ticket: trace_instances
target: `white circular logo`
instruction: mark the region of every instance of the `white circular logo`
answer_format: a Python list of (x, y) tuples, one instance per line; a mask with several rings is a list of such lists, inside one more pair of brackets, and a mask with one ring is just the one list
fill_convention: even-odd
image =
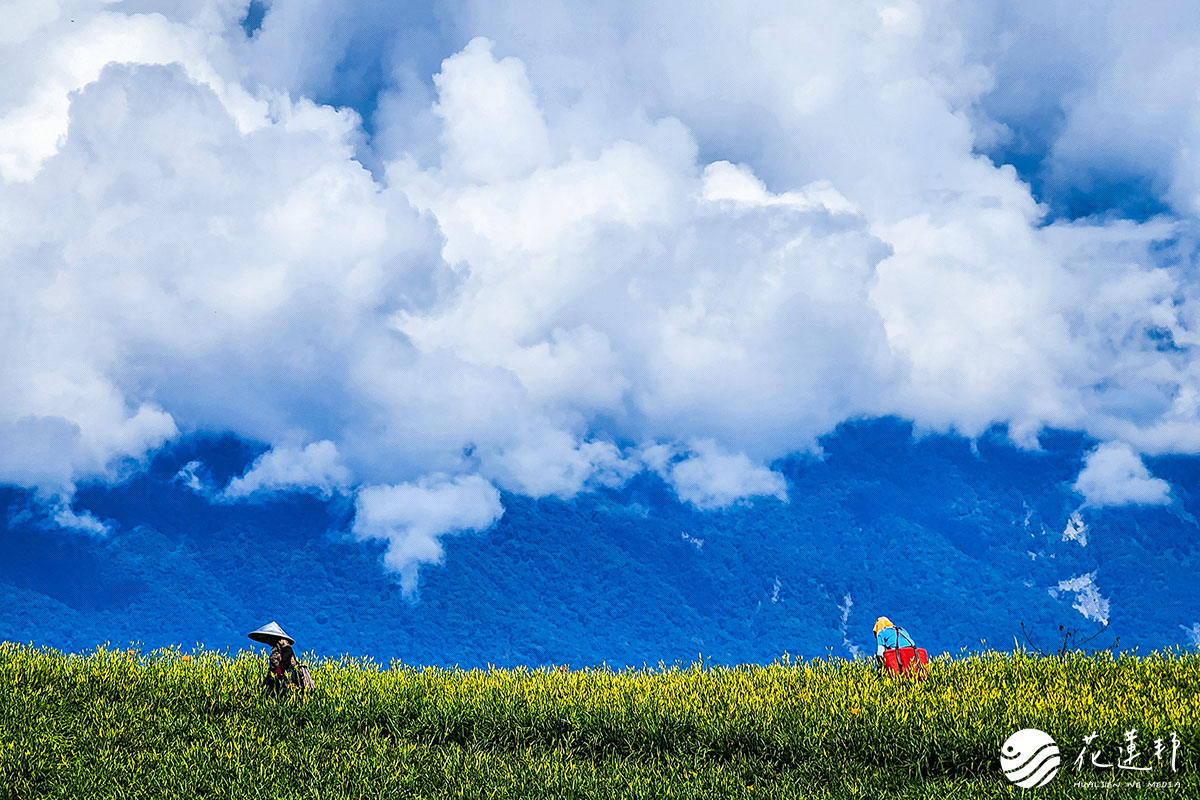
[(1058, 747), (1050, 735), (1040, 730), (1031, 728), (1021, 730), (1011, 735), (1002, 745), (1000, 759), (1002, 769), (1009, 781), (1022, 788), (1034, 788), (1046, 785), (1056, 776), (1060, 763), (1060, 753)]

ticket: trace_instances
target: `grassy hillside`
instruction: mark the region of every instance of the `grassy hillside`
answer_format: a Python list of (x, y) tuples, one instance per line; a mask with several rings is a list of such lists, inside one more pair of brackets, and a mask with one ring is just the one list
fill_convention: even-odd
[[(1023, 794), (1044, 797), (1195, 796), (1200, 789), (1194, 748), (1200, 741), (1200, 655), (1177, 653), (1140, 658), (1076, 657), (1061, 661), (998, 653), (934, 663), (922, 682), (880, 677), (862, 663), (834, 661), (724, 669), (692, 667), (616, 673), (605, 670), (461, 671), (380, 666), (350, 659), (311, 662), (318, 690), (277, 700), (261, 696), (262, 656), (162, 650), (149, 654), (102, 650), (80, 657), (15, 645), (0, 645), (0, 797), (303, 797), (308, 798), (409, 797), (746, 797), (987, 797)], [(1049, 786), (1029, 792), (1009, 786), (998, 769), (998, 750), (1008, 735), (1025, 726), (1047, 730), (1062, 747), (1064, 769)], [(1082, 737), (1096, 730), (1103, 758), (1114, 759), (1125, 730), (1138, 729), (1142, 764), (1156, 765), (1151, 772), (1072, 768)], [(1175, 732), (1181, 742), (1176, 771), (1153, 758), (1153, 738)], [(1117, 780), (1121, 789), (1079, 788), (1077, 780)], [(1169, 782), (1171, 788), (1129, 788), (1132, 780)]]

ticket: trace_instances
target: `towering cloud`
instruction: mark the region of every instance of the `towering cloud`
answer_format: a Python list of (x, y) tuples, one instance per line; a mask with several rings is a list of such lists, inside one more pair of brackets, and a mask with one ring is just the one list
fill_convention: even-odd
[[(656, 468), (684, 499), (708, 509), (756, 496), (787, 497), (770, 464), (850, 418), (893, 414), (971, 436), (1000, 423), (1025, 447), (1047, 426), (1084, 431), (1102, 442), (1076, 484), (1091, 504), (1162, 501), (1170, 489), (1146, 473), (1141, 454), (1200, 451), (1197, 282), (1194, 277), (1196, 97), (1188, 41), (1165, 5), (1146, 11), (1174, 33), (1155, 40), (1115, 6), (1081, 22), (1041, 28), (1041, 4), (923, 3), (458, 3), (397, 16), (386, 3), (274, 1), (251, 38), (241, 25), (248, 3), (228, 0), (95, 4), (22, 1), (0, 39), (6, 70), (0, 84), (0, 304), (0, 482), (35, 488), (60, 512), (80, 479), (115, 479), (181, 431), (226, 430), (274, 448), (223, 491), (228, 500), (275, 489), (358, 492), (358, 535), (389, 541), (388, 564), (404, 572), (440, 557), (440, 534), (484, 527), (500, 514), (498, 490), (564, 497)], [(1063, 215), (1081, 192), (1109, 214), (1075, 220)], [(358, 110), (322, 104), (353, 83)], [(73, 511), (76, 528), (102, 524)]]

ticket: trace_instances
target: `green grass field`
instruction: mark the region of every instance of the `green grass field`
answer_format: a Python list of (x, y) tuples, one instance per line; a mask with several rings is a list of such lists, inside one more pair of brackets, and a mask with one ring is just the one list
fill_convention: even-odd
[[(933, 663), (923, 681), (880, 676), (865, 664), (839, 660), (733, 668), (675, 668), (618, 672), (603, 670), (440, 670), (350, 660), (311, 660), (317, 690), (276, 699), (262, 696), (258, 684), (265, 670), (262, 655), (101, 650), (81, 656), (9, 644), (0, 646), (0, 796), (19, 798), (301, 797), (306, 798), (683, 798), (1134, 797), (1199, 797), (1200, 655), (1179, 652), (1143, 657), (1076, 656), (1061, 660), (995, 653)], [(1063, 768), (1050, 785), (1029, 791), (1010, 786), (999, 770), (999, 746), (1011, 733), (1028, 726), (1049, 732), (1062, 748)], [(1073, 767), (1084, 736), (1095, 731), (1103, 760), (1116, 761), (1125, 731), (1137, 728), (1141, 771)], [(1167, 759), (1154, 760), (1154, 739), (1174, 732), (1181, 743), (1174, 772)], [(1116, 781), (1117, 788), (1086, 788), (1077, 781)]]

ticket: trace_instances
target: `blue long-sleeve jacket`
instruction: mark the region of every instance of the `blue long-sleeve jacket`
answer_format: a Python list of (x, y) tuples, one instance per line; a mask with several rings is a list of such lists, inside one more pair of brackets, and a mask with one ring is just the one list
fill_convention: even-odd
[(897, 647), (915, 647), (915, 643), (904, 628), (887, 627), (881, 630), (876, 636), (877, 646), (876, 655), (882, 656), (887, 649), (894, 649)]

